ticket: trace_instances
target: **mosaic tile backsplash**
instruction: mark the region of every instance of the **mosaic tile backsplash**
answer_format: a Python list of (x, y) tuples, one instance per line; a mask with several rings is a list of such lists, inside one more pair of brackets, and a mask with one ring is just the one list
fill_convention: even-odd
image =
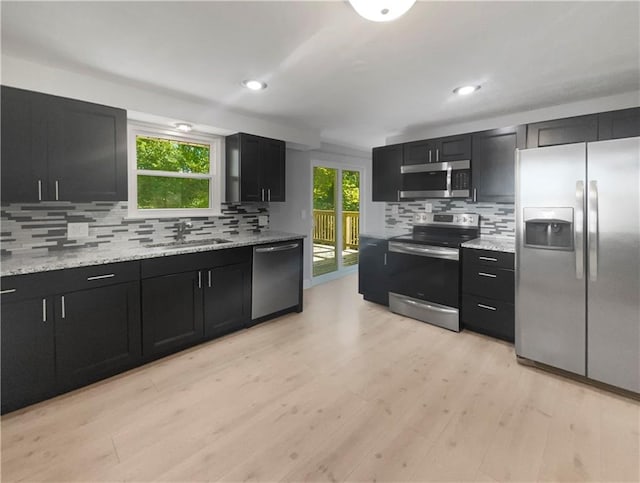
[[(27, 252), (32, 250), (51, 251), (76, 247), (96, 247), (107, 243), (112, 248), (137, 246), (148, 243), (170, 241), (175, 237), (177, 225), (181, 221), (190, 221), (193, 225), (186, 236), (186, 241), (201, 238), (221, 237), (225, 235), (253, 232), (268, 228), (268, 204), (263, 203), (247, 204), (222, 203), (222, 216), (212, 217), (177, 218), (165, 219), (127, 219), (127, 202), (96, 202), (84, 203), (62, 202), (48, 202), (46, 203), (16, 204), (1, 205), (0, 251), (3, 256)], [(76, 240), (67, 239), (67, 222), (87, 222), (89, 226), (89, 236)], [(259, 224), (259, 216), (267, 216), (264, 225)]]
[[(425, 202), (432, 203), (432, 212), (459, 212), (479, 214), (481, 223), (481, 235), (489, 235), (511, 237), (515, 237), (515, 205), (511, 203), (492, 203), (480, 202), (474, 203), (463, 200), (428, 200), (417, 202), (386, 203), (385, 212), (385, 228), (390, 229), (405, 229), (410, 230), (412, 225), (412, 217), (415, 212), (425, 212)], [(393, 213), (397, 207), (397, 214)]]

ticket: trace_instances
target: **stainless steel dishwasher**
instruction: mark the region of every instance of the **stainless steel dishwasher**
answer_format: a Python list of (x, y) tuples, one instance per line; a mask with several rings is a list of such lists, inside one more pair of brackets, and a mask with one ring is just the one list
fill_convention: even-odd
[(296, 308), (300, 305), (301, 285), (302, 240), (281, 243), (255, 246), (253, 250), (252, 289), (252, 320), (257, 319), (292, 308)]

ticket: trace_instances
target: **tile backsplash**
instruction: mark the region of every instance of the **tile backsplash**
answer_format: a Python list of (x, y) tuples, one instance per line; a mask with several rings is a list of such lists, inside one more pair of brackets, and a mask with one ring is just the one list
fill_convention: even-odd
[[(2, 204), (1, 213), (0, 246), (2, 255), (24, 253), (32, 250), (51, 251), (76, 247), (95, 247), (108, 244), (111, 248), (127, 247), (154, 242), (169, 241), (175, 237), (177, 224), (183, 220), (192, 222), (193, 226), (186, 236), (187, 240), (214, 237), (221, 237), (225, 235), (252, 232), (268, 228), (268, 205), (264, 203), (243, 204), (231, 203), (223, 203), (221, 207), (222, 215), (216, 217), (128, 219), (127, 202), (94, 202), (84, 203), (62, 202)], [(67, 239), (67, 224), (69, 223), (89, 223), (89, 235), (75, 240)], [(258, 221), (267, 222), (261, 226)]]
[(432, 203), (432, 212), (459, 212), (480, 214), (481, 234), (498, 236), (515, 237), (515, 205), (511, 203), (492, 203), (480, 202), (474, 203), (463, 200), (454, 200), (428, 200), (417, 202), (400, 202), (386, 203), (385, 212), (385, 228), (390, 229), (405, 229), (410, 230), (412, 225), (412, 217), (415, 212), (425, 212), (425, 203)]

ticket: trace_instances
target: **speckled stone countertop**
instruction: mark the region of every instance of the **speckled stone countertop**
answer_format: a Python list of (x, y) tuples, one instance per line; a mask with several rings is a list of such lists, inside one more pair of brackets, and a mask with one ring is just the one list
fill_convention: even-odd
[(209, 245), (186, 246), (178, 248), (155, 247), (151, 248), (143, 246), (128, 248), (105, 248), (99, 247), (71, 249), (35, 254), (21, 254), (4, 257), (0, 260), (0, 276), (8, 276), (104, 264), (184, 254), (217, 250), (304, 238), (305, 235), (274, 231), (269, 231), (253, 234), (225, 235), (221, 237), (231, 241), (228, 243)]
[(515, 238), (490, 236), (480, 236), (479, 238), (466, 242), (461, 245), (464, 248), (469, 248), (486, 250), (515, 253)]
[(406, 229), (402, 230), (383, 230), (377, 231), (361, 232), (359, 236), (364, 236), (374, 238), (388, 240), (394, 237), (402, 235), (410, 234), (412, 232)]

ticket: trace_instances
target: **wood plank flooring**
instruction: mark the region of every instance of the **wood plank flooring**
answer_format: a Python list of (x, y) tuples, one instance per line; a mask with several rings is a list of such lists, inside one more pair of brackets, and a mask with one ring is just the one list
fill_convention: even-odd
[(2, 417), (2, 481), (550, 481), (640, 481), (640, 403), (517, 363), (512, 346), (471, 332), (454, 333), (389, 313), (385, 308), (361, 300), (355, 275), (305, 291), (305, 311), (214, 341), (91, 386)]

